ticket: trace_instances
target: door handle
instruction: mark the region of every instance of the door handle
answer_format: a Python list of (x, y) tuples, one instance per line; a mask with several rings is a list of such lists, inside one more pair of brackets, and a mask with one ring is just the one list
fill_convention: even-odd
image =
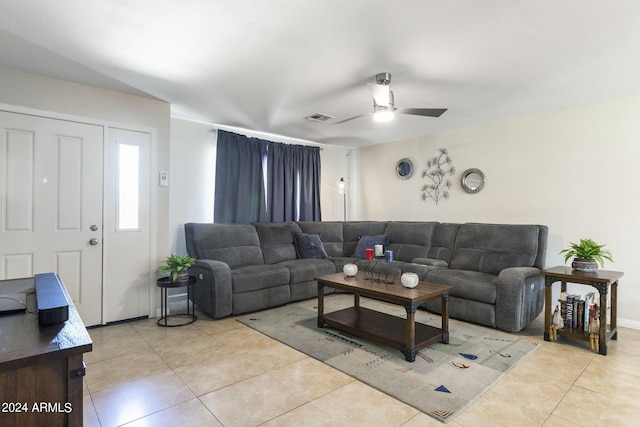
[(94, 224), (95, 225), (91, 225), (90, 228), (91, 231), (96, 231), (98, 230), (98, 226)]
[(92, 238), (89, 242), (90, 245), (97, 245), (98, 243), (98, 239), (96, 238)]

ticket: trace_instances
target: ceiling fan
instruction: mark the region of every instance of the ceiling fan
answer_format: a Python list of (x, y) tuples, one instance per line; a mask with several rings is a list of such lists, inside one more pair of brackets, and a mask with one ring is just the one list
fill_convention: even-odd
[(432, 108), (395, 108), (394, 103), (394, 95), (390, 88), (391, 74), (385, 72), (376, 74), (376, 83), (366, 83), (371, 91), (374, 100), (373, 111), (348, 118), (344, 120), (333, 123), (335, 125), (343, 123), (368, 115), (373, 115), (375, 121), (392, 121), (396, 113), (432, 117), (438, 117), (448, 110), (445, 108), (438, 109)]

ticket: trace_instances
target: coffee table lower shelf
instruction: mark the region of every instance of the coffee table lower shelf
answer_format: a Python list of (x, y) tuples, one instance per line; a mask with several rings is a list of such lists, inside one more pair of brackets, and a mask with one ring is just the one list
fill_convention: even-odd
[(407, 320), (402, 318), (361, 307), (351, 307), (326, 314), (318, 322), (320, 327), (327, 326), (394, 348), (401, 350), (407, 360), (413, 361), (418, 350), (438, 342), (448, 343), (448, 332), (444, 333), (442, 329), (419, 323), (414, 323), (415, 331), (415, 341), (412, 348), (407, 348)]

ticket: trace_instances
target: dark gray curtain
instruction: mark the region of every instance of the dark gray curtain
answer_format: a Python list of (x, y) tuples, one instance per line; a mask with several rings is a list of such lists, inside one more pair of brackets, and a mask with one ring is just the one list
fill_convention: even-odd
[(292, 220), (321, 221), (320, 194), (320, 149), (316, 147), (275, 143), (270, 143), (268, 151), (268, 159), (267, 163), (269, 188), (268, 193), (268, 214), (267, 221), (278, 222)]
[(277, 143), (239, 135), (224, 131), (218, 131), (218, 139), (214, 217), (214, 222), (272, 222), (314, 220), (321, 221), (320, 196), (320, 149), (315, 147)]
[(214, 205), (214, 223), (234, 223), (258, 221), (266, 215), (265, 204), (264, 182), (262, 168), (262, 162), (267, 150), (268, 142), (235, 134), (230, 132), (218, 131), (216, 162), (216, 175)]
[(321, 173), (320, 162), (320, 149), (317, 147), (304, 147), (299, 151), (300, 157), (300, 168), (299, 166), (300, 179), (299, 183), (300, 189), (300, 193), (299, 216), (300, 220), (321, 221), (320, 198), (320, 177)]

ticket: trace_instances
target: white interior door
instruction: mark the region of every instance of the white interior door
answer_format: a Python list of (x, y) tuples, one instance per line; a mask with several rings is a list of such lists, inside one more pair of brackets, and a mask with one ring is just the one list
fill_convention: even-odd
[(0, 128), (2, 135), (0, 150), (0, 279), (30, 277), (37, 273), (56, 272), (62, 279), (86, 326), (102, 323), (102, 250), (103, 152), (104, 128), (100, 126), (0, 111)]
[(152, 138), (150, 133), (109, 127), (106, 132), (105, 167), (105, 214), (104, 231), (105, 235), (104, 280), (104, 322), (110, 322), (151, 315), (150, 305), (151, 287), (155, 287), (154, 270), (151, 264), (150, 196), (151, 188), (150, 172), (151, 144)]

